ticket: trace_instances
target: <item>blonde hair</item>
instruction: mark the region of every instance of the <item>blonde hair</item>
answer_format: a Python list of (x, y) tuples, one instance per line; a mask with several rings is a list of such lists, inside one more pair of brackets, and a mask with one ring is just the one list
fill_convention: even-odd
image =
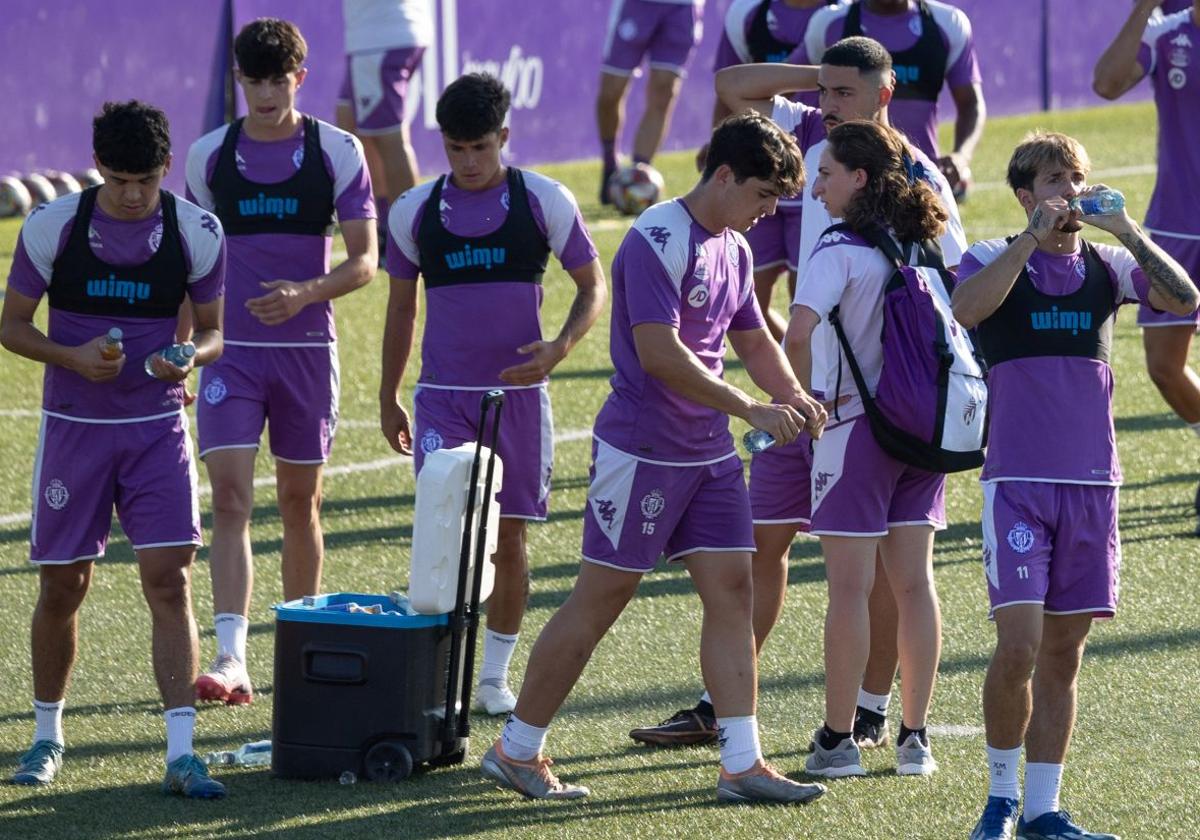
[(1037, 129), (1027, 134), (1014, 150), (1008, 166), (1007, 181), (1013, 190), (1023, 189), (1030, 190), (1039, 171), (1048, 166), (1060, 166), (1086, 173), (1090, 172), (1091, 163), (1086, 150), (1079, 141), (1065, 134)]

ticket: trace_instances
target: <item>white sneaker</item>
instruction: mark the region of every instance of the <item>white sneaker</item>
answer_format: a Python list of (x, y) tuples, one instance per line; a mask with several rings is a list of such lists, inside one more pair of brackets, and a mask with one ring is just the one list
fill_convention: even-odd
[(916, 733), (909, 735), (904, 743), (897, 745), (897, 774), (927, 776), (936, 772), (938, 765), (932, 754), (929, 744), (921, 742)]
[(472, 703), (472, 709), (493, 716), (505, 715), (513, 711), (516, 705), (517, 698), (505, 683), (492, 680), (480, 682), (475, 691)]
[(216, 658), (208, 672), (198, 676), (195, 686), (197, 700), (211, 702), (222, 702), (228, 705), (240, 705), (253, 703), (253, 690), (244, 663), (232, 655), (222, 654)]

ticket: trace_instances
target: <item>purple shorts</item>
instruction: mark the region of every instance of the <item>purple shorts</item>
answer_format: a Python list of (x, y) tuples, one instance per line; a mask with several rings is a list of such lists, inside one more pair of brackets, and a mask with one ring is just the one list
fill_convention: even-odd
[[(497, 453), (504, 467), (503, 484), (498, 496), (502, 518), (546, 520), (553, 463), (553, 421), (548, 391), (545, 387), (506, 389)], [(413, 399), (414, 468), (419, 474), (426, 454), (442, 448), (452, 448), (477, 439), (481, 399), (485, 390), (448, 389), (417, 385)]]
[(102, 557), (106, 550), (114, 505), (121, 525), (134, 549), (201, 545), (197, 476), (186, 414), (124, 425), (77, 422), (54, 417), (42, 417), (33, 481), (34, 490), (30, 561), (41, 564), (65, 564)]
[(745, 235), (752, 251), (755, 272), (768, 268), (786, 265), (789, 270), (796, 271), (801, 232), (801, 208), (780, 205), (774, 214), (760, 219)]
[(811, 523), (810, 475), (812, 464), (813, 440), (807, 432), (802, 432), (792, 443), (785, 446), (773, 446), (753, 456), (750, 468), (749, 495), (754, 525), (795, 524), (802, 533), (809, 531)]
[(410, 79), (421, 63), (425, 47), (409, 47), (346, 55), (345, 75), (338, 96), (338, 104), (348, 104), (353, 108), (357, 133), (361, 136), (396, 132), (405, 122), (405, 97)]
[(213, 450), (241, 448), (257, 449), (265, 425), (269, 425), (270, 451), (277, 460), (301, 464), (323, 464), (330, 456), (338, 418), (339, 370), (336, 345), (308, 347), (255, 347), (226, 344), (223, 355), (215, 362), (202, 368), (197, 416), (201, 459)]
[[(1200, 240), (1191, 240), (1152, 234), (1151, 239), (1177, 261), (1190, 277), (1195, 278), (1200, 277)], [(1140, 327), (1147, 328), (1170, 326), (1200, 326), (1200, 310), (1188, 316), (1180, 316), (1172, 313), (1156, 311), (1144, 302), (1139, 304), (1137, 322)]]
[(703, 28), (701, 10), (694, 4), (655, 2), (648, 0), (613, 0), (608, 25), (601, 67), (602, 72), (623, 76), (633, 75), (648, 53), (650, 68), (670, 71), (682, 76), (696, 46), (700, 43)]
[(944, 475), (921, 470), (894, 459), (879, 447), (865, 417), (859, 417), (832, 428), (827, 428), (821, 438), (814, 442), (813, 463), (811, 474), (813, 507), (811, 533), (819, 535), (844, 536), (884, 536), (895, 526), (931, 525), (937, 530), (945, 529)]
[(664, 554), (669, 562), (699, 552), (755, 552), (755, 547), (749, 502), (740, 459), (734, 454), (713, 463), (695, 466), (652, 463), (637, 458), (594, 439), (587, 508), (584, 515), (582, 555), (587, 561), (622, 570), (642, 573), (651, 571)]
[(1046, 614), (1090, 613), (1099, 618), (1113, 617), (1118, 600), (1121, 551), (1118, 527), (1118, 487), (1107, 486), (1016, 481), (985, 482), (982, 520), (984, 548), (983, 554), (990, 604), (989, 617), (997, 608), (1017, 604), (1041, 604)]

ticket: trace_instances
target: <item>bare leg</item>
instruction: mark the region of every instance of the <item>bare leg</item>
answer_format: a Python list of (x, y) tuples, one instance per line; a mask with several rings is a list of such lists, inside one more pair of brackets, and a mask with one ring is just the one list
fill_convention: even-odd
[(894, 683), (899, 656), (897, 647), (898, 615), (896, 601), (881, 558), (876, 558), (876, 578), (869, 597), (870, 633), (870, 652), (864, 673), (862, 688), (869, 693), (879, 695), (890, 695)]
[(761, 651), (769, 634), (777, 622), (782, 610), (786, 593), (788, 556), (792, 540), (799, 529), (793, 524), (772, 524), (768, 525), (754, 525), (754, 536), (757, 549), (751, 560), (753, 587), (753, 626), (756, 650)]
[(681, 78), (676, 72), (660, 69), (651, 69), (647, 85), (645, 108), (635, 136), (633, 151), (636, 160), (651, 161), (660, 148), (670, 123), (671, 116), (681, 85)]
[(1043, 610), (1040, 604), (1018, 604), (1004, 607), (995, 611), (997, 644), (988, 668), (983, 689), (983, 703), (987, 743), (990, 747), (1006, 750), (1022, 746), (1029, 723), (1032, 705), (1030, 685), (1043, 635)]
[(193, 705), (194, 700), (198, 655), (198, 637), (191, 604), (190, 566), (196, 550), (191, 546), (139, 549), (137, 556), (143, 592), (151, 612), (153, 665), (159, 690), (167, 709)]
[(915, 731), (925, 726), (940, 657), (941, 641), (940, 609), (932, 576), (933, 528), (928, 525), (893, 527), (880, 544), (880, 555), (885, 566), (895, 599), (899, 618), (896, 638), (901, 663), (903, 710), (903, 724)]
[(284, 597), (287, 601), (319, 593), (323, 561), (323, 535), (319, 518), (322, 495), (322, 464), (296, 464), (276, 460), (277, 496), (283, 528), (283, 543), (281, 561)]
[(778, 312), (771, 307), (774, 285), (781, 271), (781, 266), (773, 266), (754, 272), (754, 278), (755, 294), (761, 310), (767, 323), (767, 327), (773, 338), (777, 341), (782, 341), (787, 327), (787, 320)]
[(1200, 379), (1189, 365), (1189, 353), (1195, 329), (1191, 325), (1148, 328), (1143, 330), (1143, 341), (1149, 375), (1168, 405), (1185, 423), (1192, 424), (1200, 422)]
[(529, 594), (529, 576), (526, 535), (526, 520), (501, 517), (498, 538), (497, 549), (493, 557), (496, 569), (495, 587), (487, 605), (487, 628), (497, 633), (510, 635), (519, 633)]
[(377, 194), (385, 195), (390, 203), (416, 184), (419, 176), (415, 153), (411, 144), (409, 129), (406, 124), (393, 132), (368, 137), (377, 151), (383, 167), (381, 186), (376, 189)]
[(239, 449), (209, 451), (204, 460), (212, 489), (213, 522), (209, 560), (215, 614), (226, 613), (247, 616), (253, 584), (253, 568), (249, 530), (249, 524), (253, 503), (253, 481), (256, 449)]
[(1033, 706), (1026, 739), (1026, 762), (1064, 764), (1075, 720), (1077, 700), (1077, 677), (1086, 641), (1091, 625), (1091, 615), (1045, 616), (1043, 635), (1032, 683)]
[(631, 77), (602, 72), (600, 75), (599, 90), (596, 102), (596, 116), (600, 142), (617, 141), (624, 118), (625, 97)]
[(821, 536), (822, 549), (825, 559), (829, 600), (825, 625), (825, 659), (826, 679), (825, 702), (825, 723), (833, 732), (852, 732), (858, 692), (869, 651), (869, 628), (868, 598), (873, 581), (878, 538)]
[(33, 677), (34, 699), (52, 703), (64, 698), (77, 651), (78, 611), (89, 588), (94, 565), (92, 561), (80, 561), (69, 565), (42, 565), (38, 567), (40, 591), (31, 622), (31, 656)]
[(703, 603), (704, 613), (701, 635), (701, 668), (718, 717), (739, 717), (755, 715), (757, 680), (755, 644), (751, 616), (753, 599), (750, 555), (746, 553), (696, 553), (683, 559)]

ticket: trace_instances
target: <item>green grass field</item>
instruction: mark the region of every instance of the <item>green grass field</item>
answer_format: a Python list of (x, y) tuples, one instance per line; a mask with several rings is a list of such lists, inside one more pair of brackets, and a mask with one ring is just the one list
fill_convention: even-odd
[[(66, 705), (67, 760), (56, 784), (45, 791), (0, 786), (0, 837), (145, 838), (165, 837), (512, 836), (607, 838), (709, 837), (966, 838), (986, 794), (980, 690), (993, 639), (980, 560), (980, 493), (974, 474), (952, 476), (947, 495), (950, 528), (938, 538), (935, 561), (944, 614), (944, 655), (930, 723), (954, 729), (933, 737), (942, 772), (929, 779), (898, 779), (891, 750), (866, 755), (869, 778), (832, 784), (827, 797), (805, 808), (721, 809), (715, 806), (716, 752), (708, 747), (660, 753), (634, 747), (625, 732), (693, 703), (697, 694), (700, 605), (684, 572), (666, 568), (647, 576), (637, 597), (600, 648), (552, 730), (548, 747), (562, 776), (592, 786), (593, 797), (576, 805), (522, 802), (479, 778), (478, 757), (500, 730), (500, 721), (477, 717), (467, 764), (425, 773), (399, 785), (286, 782), (261, 769), (221, 770), (231, 796), (221, 803), (177, 801), (160, 794), (164, 729), (150, 666), (149, 622), (128, 543), (117, 526), (82, 613), (79, 657)], [(1200, 728), (1200, 592), (1190, 585), (1200, 574), (1200, 542), (1190, 537), (1200, 443), (1166, 408), (1146, 376), (1132, 311), (1124, 311), (1116, 339), (1117, 423), (1124, 466), (1122, 607), (1115, 621), (1096, 627), (1080, 680), (1079, 718), (1066, 774), (1064, 802), (1086, 825), (1132, 838), (1200, 835), (1196, 733)], [(382, 273), (373, 285), (339, 303), (344, 419), (325, 487), (326, 590), (388, 591), (406, 583), (415, 486), (410, 465), (393, 458), (377, 429), (377, 362), (388, 281)], [(29, 492), (42, 371), (35, 364), (4, 354), (0, 380), (0, 672), (0, 768), (6, 773), (29, 744), (32, 727), (28, 624), (37, 591), (37, 574), (27, 560)], [(973, 168), (979, 186), (962, 210), (970, 240), (1012, 233), (1025, 224), (1012, 194), (999, 185), (1010, 150), (1024, 132), (1038, 125), (1068, 131), (1087, 144), (1100, 178), (1124, 191), (1139, 218), (1153, 186), (1154, 116), (1149, 104), (991, 120)], [(802, 539), (793, 546), (787, 607), (762, 659), (759, 715), (766, 753), (784, 772), (800, 773), (809, 734), (821, 720), (824, 581), (817, 541)], [(272, 604), (279, 600), (280, 525), (269, 483), (257, 496), (252, 535), (259, 573), (251, 618), (250, 667), (260, 698), (251, 708), (202, 708), (196, 750), (225, 749), (269, 735), (271, 720)], [(534, 592), (513, 670), (518, 683), (532, 639), (569, 590), (576, 574), (590, 445), (584, 434), (559, 443), (550, 521), (530, 528)], [(551, 387), (558, 433), (586, 431), (606, 395), (609, 371), (606, 316), (556, 373)], [(545, 166), (579, 196), (607, 267), (628, 223), (595, 204), (597, 164)], [(203, 665), (214, 654), (207, 555), (202, 549), (195, 571), (195, 609), (200, 621)], [(546, 278), (548, 331), (557, 330), (571, 298), (571, 283), (557, 267)], [(672, 193), (685, 192), (694, 178), (688, 152), (659, 161)], [(0, 222), (0, 263), (10, 260), (19, 225)], [(259, 477), (272, 475), (270, 461), (260, 457)], [(747, 385), (736, 366), (730, 377)]]

